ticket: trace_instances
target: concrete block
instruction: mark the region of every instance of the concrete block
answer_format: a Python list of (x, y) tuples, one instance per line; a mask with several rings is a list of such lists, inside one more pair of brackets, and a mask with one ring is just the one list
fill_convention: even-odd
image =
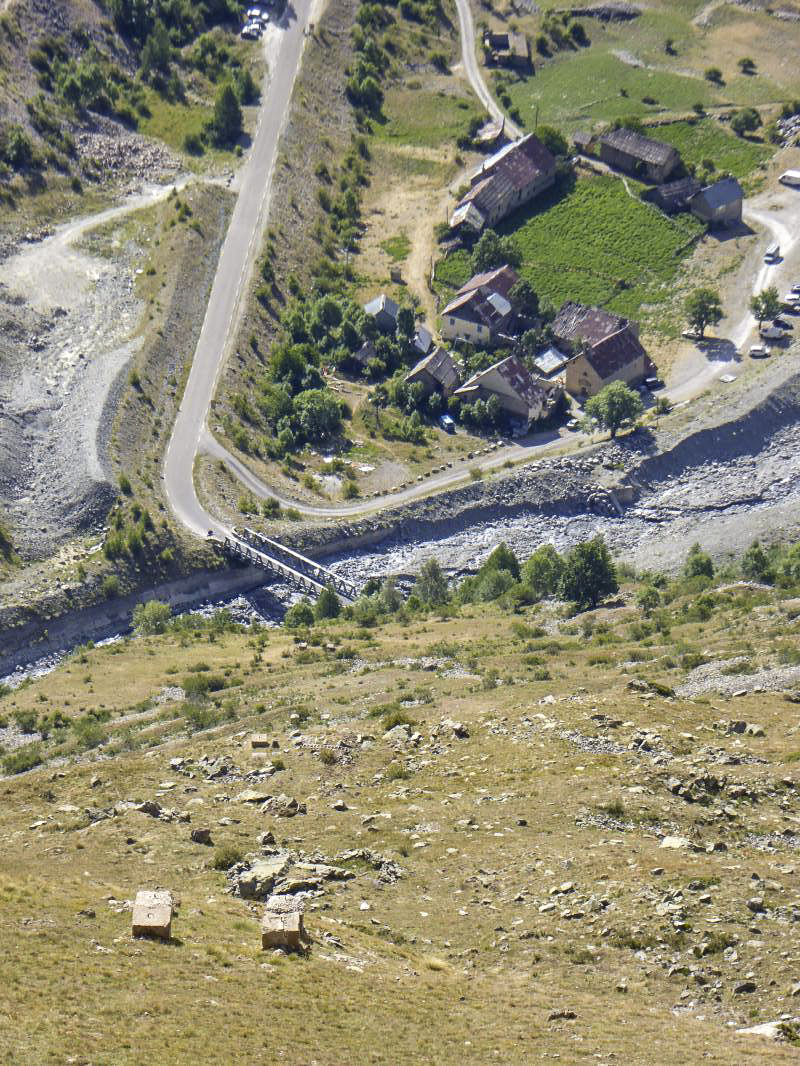
[(303, 949), (304, 925), (303, 916), (301, 912), (279, 913), (267, 911), (261, 921), (262, 949), (278, 948)]
[(132, 933), (134, 937), (141, 936), (153, 937), (168, 940), (171, 934), (171, 923), (173, 908), (172, 896), (169, 891), (145, 891), (137, 892), (132, 914)]
[(252, 734), (250, 740), (251, 747), (252, 751), (269, 749), (271, 746), (271, 738), (265, 734)]

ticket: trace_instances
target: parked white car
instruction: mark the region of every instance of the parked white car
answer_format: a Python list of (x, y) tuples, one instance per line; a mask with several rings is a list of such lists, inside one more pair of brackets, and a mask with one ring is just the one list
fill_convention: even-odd
[(240, 35), (243, 39), (256, 40), (260, 39), (262, 32), (260, 24), (254, 23), (248, 23), (243, 28)]
[(768, 349), (763, 345), (754, 345), (750, 347), (749, 353), (752, 358), (766, 358), (769, 354)]

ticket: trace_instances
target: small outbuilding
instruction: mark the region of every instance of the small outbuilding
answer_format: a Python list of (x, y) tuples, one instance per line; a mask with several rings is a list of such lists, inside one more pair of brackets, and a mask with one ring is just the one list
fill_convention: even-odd
[(532, 71), (532, 66), (529, 42), (525, 34), (510, 32), (494, 32), (485, 30), (483, 40), (487, 63), (525, 71)]
[(742, 219), (744, 193), (739, 183), (734, 177), (727, 177), (703, 188), (689, 199), (689, 208), (695, 216), (712, 227), (725, 227), (738, 224)]
[(405, 383), (410, 384), (421, 383), (428, 394), (438, 390), (445, 398), (450, 396), (458, 386), (460, 382), (460, 376), (458, 368), (449, 352), (445, 348), (437, 347), (416, 364), (406, 376)]
[(385, 333), (395, 332), (399, 310), (399, 305), (384, 293), (382, 293), (364, 306), (365, 313), (373, 317), (379, 329)]
[(701, 184), (694, 177), (687, 177), (655, 187), (649, 194), (649, 200), (667, 214), (672, 214), (682, 211), (688, 210), (689, 202), (692, 197), (701, 190)]
[(544, 351), (538, 354), (533, 360), (533, 365), (538, 372), (543, 378), (551, 379), (557, 376), (564, 368), (568, 361), (569, 357), (552, 345)]

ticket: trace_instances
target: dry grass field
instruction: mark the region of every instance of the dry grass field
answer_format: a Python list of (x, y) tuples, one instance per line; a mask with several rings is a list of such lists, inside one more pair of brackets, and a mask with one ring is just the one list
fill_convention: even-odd
[[(0, 781), (0, 950), (5, 961), (0, 997), (0, 1047), (4, 1064), (228, 1063), (234, 1060), (326, 1066), (344, 1063), (517, 1063), (736, 1064), (795, 1061), (798, 894), (798, 707), (756, 672), (796, 662), (799, 603), (762, 588), (732, 587), (700, 597), (684, 582), (668, 605), (645, 618), (629, 585), (613, 605), (573, 619), (553, 603), (509, 613), (492, 606), (472, 606), (367, 628), (339, 619), (293, 635), (288, 630), (236, 631), (204, 623), (77, 653), (52, 674), (2, 697), (0, 713), (9, 722), (59, 713), (79, 725), (56, 728), (40, 751), (47, 764)], [(231, 896), (214, 861), (223, 848), (258, 856), (267, 831), (292, 867), (279, 891), (304, 897), (310, 944), (304, 956), (261, 951), (258, 924), (264, 904)], [(169, 944), (132, 939), (129, 903), (139, 888), (170, 888), (179, 903)], [(247, 788), (295, 797), (308, 812), (283, 818), (241, 798)], [(785, 1019), (784, 1043), (734, 1033), (740, 1027)], [(210, 695), (187, 703), (173, 689), (209, 677)], [(347, 871), (347, 880), (321, 879), (301, 863), (329, 863)], [(263, 756), (250, 751), (250, 732), (268, 733), (276, 746)], [(190, 832), (210, 828), (213, 847), (192, 843)], [(755, 735), (728, 731), (732, 720), (756, 724)], [(685, 838), (678, 849), (660, 846), (665, 837)]]

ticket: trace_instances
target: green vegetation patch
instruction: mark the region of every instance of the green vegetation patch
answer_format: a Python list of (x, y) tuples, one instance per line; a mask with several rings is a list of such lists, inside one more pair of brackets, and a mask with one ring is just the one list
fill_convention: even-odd
[[(532, 129), (538, 105), (538, 121), (573, 130), (584, 124), (668, 111), (690, 111), (695, 103), (709, 105), (720, 102), (718, 90), (705, 79), (628, 65), (612, 54), (592, 49), (589, 53), (573, 54), (547, 62), (537, 72), (536, 77), (508, 86), (513, 106), (518, 109), (523, 123)], [(657, 102), (651, 105), (643, 104), (644, 97)]]
[[(693, 238), (703, 230), (700, 222), (685, 214), (674, 220), (637, 198), (628, 195), (622, 180), (603, 176), (579, 180), (572, 188), (556, 190), (526, 211), (520, 212), (498, 228), (505, 235), (511, 235), (522, 256), (521, 275), (530, 282), (540, 297), (558, 308), (567, 298), (607, 307), (620, 313), (640, 318), (642, 305), (660, 303), (671, 297), (670, 285)], [(461, 286), (471, 273), (470, 254), (461, 249), (437, 263), (436, 280), (444, 292)]]
[(455, 141), (467, 129), (470, 119), (480, 114), (476, 104), (470, 99), (441, 92), (430, 92), (422, 90), (404, 89), (388, 94), (383, 109), (383, 120), (376, 121), (374, 128), (375, 140), (407, 144), (420, 147), (439, 148), (442, 143)]
[(774, 151), (770, 146), (746, 140), (729, 133), (711, 118), (697, 121), (682, 121), (659, 126), (654, 134), (659, 139), (671, 144), (679, 151), (684, 162), (700, 166), (707, 160), (713, 161), (717, 171), (730, 173), (738, 178), (744, 178), (761, 162), (769, 158)]
[(387, 239), (381, 243), (381, 248), (389, 255), (392, 260), (396, 262), (405, 260), (408, 256), (411, 250), (411, 242), (406, 234), (403, 233)]
[(193, 102), (171, 101), (150, 90), (146, 94), (146, 100), (148, 115), (140, 120), (139, 127), (142, 133), (161, 140), (174, 150), (183, 151), (187, 136), (201, 137), (205, 128), (213, 113), (213, 108)]
[(555, 191), (548, 205), (514, 216), (500, 231), (512, 235), (523, 259), (520, 274), (530, 281), (537, 293), (557, 307), (568, 298), (592, 304), (601, 304), (623, 314), (639, 317), (642, 304), (666, 301), (683, 254), (693, 237), (703, 230), (698, 220), (686, 215), (674, 221), (650, 205), (628, 195), (624, 183), (616, 178), (602, 176), (579, 181), (564, 194)]

